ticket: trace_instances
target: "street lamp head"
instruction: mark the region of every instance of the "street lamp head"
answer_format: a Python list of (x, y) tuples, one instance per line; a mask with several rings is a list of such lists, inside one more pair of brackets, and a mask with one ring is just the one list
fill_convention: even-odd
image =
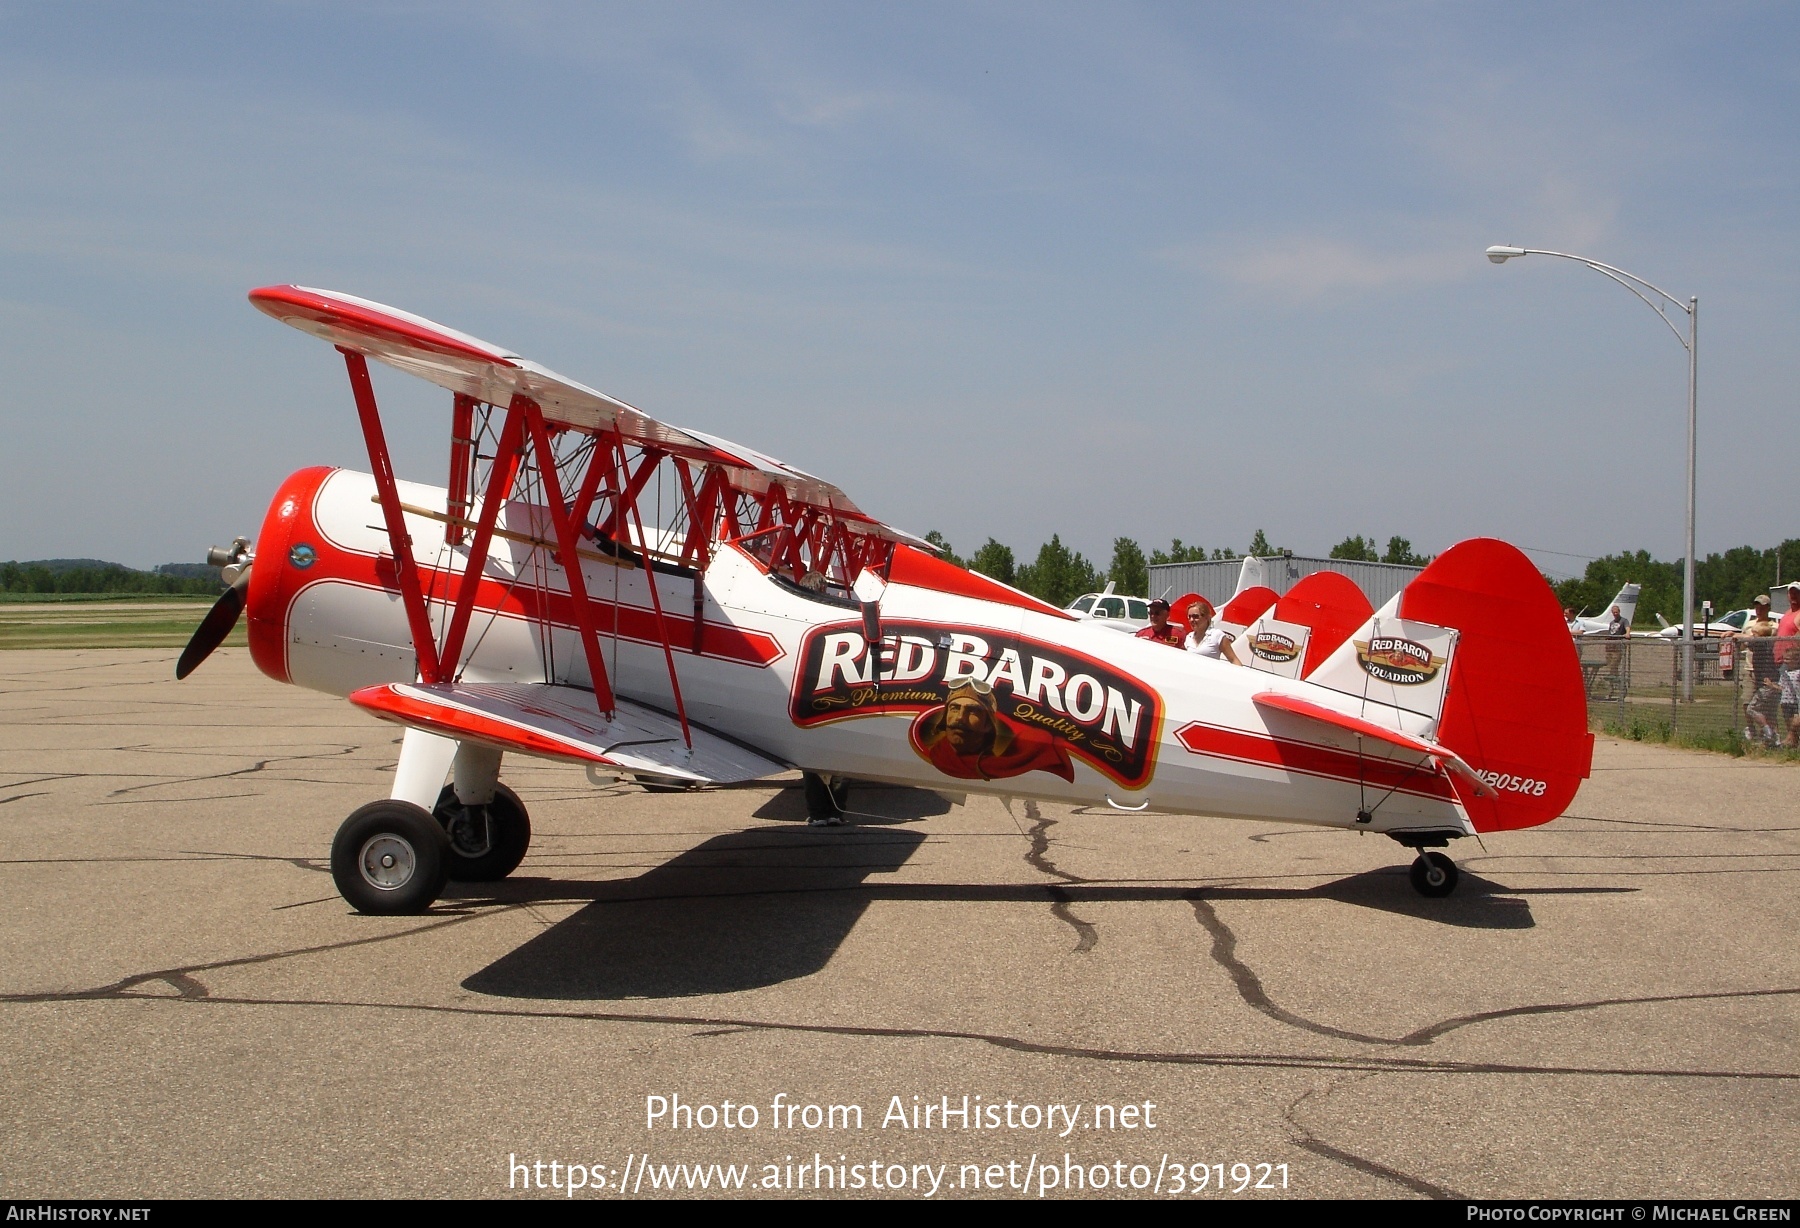
[(1495, 245), (1486, 249), (1487, 259), (1496, 264), (1502, 264), (1509, 258), (1527, 255), (1526, 249), (1511, 246)]

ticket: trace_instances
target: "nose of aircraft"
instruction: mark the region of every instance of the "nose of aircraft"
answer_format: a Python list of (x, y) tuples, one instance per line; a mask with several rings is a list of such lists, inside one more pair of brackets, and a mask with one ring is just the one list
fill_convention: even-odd
[(238, 536), (230, 549), (210, 548), (206, 562), (219, 567), (229, 586), (213, 605), (182, 652), (176, 667), (176, 679), (186, 679), (224, 641), (236, 624), (246, 604), (254, 555), (251, 540)]

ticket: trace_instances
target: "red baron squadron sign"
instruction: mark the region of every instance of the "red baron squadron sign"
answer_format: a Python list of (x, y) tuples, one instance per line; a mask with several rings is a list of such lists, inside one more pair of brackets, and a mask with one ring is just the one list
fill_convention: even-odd
[(1428, 646), (1407, 638), (1396, 636), (1372, 636), (1367, 642), (1357, 641), (1355, 645), (1359, 662), (1370, 675), (1395, 685), (1420, 685), (1431, 681), (1446, 662), (1445, 658), (1434, 654)]
[(1057, 645), (992, 630), (883, 619), (879, 685), (871, 678), (868, 645), (860, 622), (810, 628), (801, 644), (789, 714), (801, 728), (883, 713), (916, 713), (909, 735), (914, 751), (948, 776), (966, 779), (998, 779), (1040, 770), (1073, 781), (1072, 755), (1128, 789), (1141, 789), (1152, 775), (1162, 714), (1161, 698), (1143, 683), (1098, 660)]
[(1250, 637), (1250, 650), (1259, 658), (1273, 662), (1285, 664), (1294, 660), (1299, 654), (1299, 646), (1292, 638), (1274, 631), (1263, 630), (1257, 632)]

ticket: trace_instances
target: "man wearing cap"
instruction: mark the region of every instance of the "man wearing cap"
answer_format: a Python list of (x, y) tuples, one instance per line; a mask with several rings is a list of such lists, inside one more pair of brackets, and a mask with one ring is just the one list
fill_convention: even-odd
[(1175, 647), (1181, 647), (1183, 638), (1182, 633), (1170, 622), (1170, 606), (1166, 600), (1159, 598), (1151, 601), (1149, 605), (1150, 626), (1144, 628), (1136, 633), (1137, 638), (1141, 638)]

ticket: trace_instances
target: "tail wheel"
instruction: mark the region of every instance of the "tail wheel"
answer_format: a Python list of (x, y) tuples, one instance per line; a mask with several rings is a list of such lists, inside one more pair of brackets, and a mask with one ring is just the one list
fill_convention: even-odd
[(380, 915), (410, 914), (425, 911), (437, 897), (448, 880), (450, 853), (448, 837), (432, 816), (418, 806), (398, 800), (382, 800), (365, 805), (352, 813), (340, 827), (334, 839), (331, 856), (332, 877), (342, 897), (361, 913)]
[(1454, 891), (1459, 879), (1459, 871), (1453, 860), (1441, 853), (1428, 851), (1421, 854), (1410, 867), (1410, 877), (1413, 887), (1423, 896), (1430, 898), (1448, 897)]
[(446, 835), (447, 879), (462, 882), (486, 882), (502, 880), (515, 870), (528, 851), (531, 833), (527, 810), (517, 794), (505, 785), (496, 784), (493, 799), (484, 806), (465, 806), (458, 801), (452, 786), (446, 786), (438, 798), (433, 816)]

